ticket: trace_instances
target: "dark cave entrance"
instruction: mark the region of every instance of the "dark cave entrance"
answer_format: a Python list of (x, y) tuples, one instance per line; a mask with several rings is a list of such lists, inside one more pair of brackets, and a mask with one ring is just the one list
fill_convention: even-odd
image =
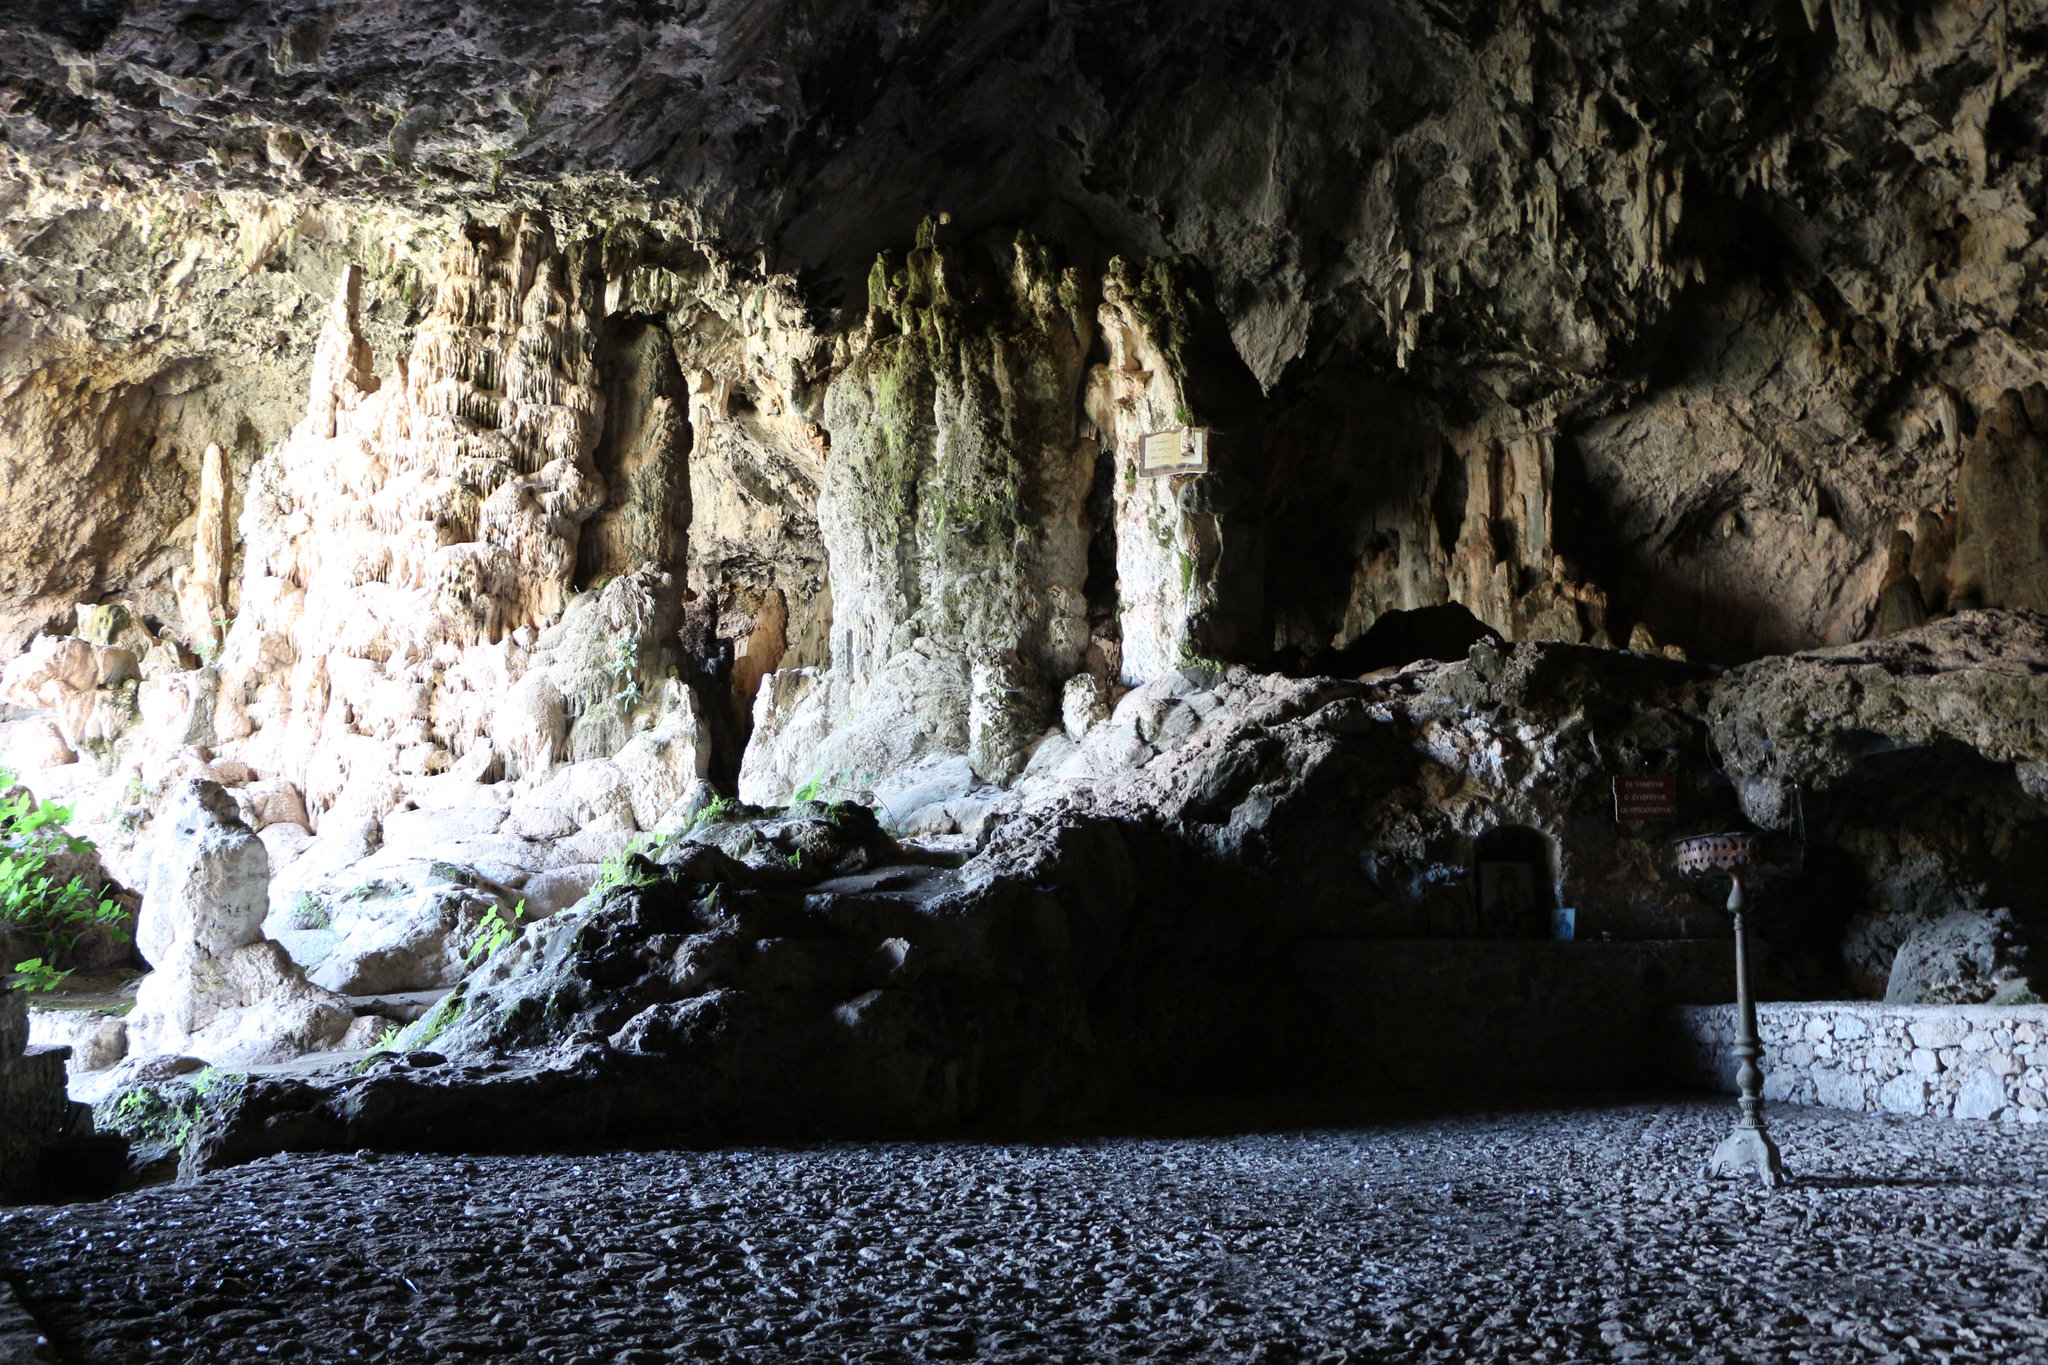
[(1420, 608), (1384, 611), (1359, 638), (1343, 648), (1310, 656), (1288, 671), (1297, 676), (1355, 677), (1378, 670), (1397, 668), (1423, 660), (1454, 662), (1466, 658), (1473, 644), (1485, 639), (1503, 645), (1502, 637), (1461, 603), (1453, 602)]

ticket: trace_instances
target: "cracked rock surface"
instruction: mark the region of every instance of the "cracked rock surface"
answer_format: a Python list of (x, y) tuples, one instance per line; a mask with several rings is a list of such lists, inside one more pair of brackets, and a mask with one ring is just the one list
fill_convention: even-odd
[(90, 1362), (735, 1360), (1782, 1361), (2037, 1361), (2048, 1348), (2042, 1131), (1789, 1109), (1770, 1116), (1800, 1182), (1773, 1196), (1746, 1182), (1703, 1182), (1699, 1162), (1732, 1117), (1725, 1103), (1688, 1101), (1321, 1128), (1272, 1112), (1180, 1124), (1175, 1135), (504, 1158), (289, 1156), (91, 1206), (14, 1210), (0, 1220), (0, 1269), (71, 1359)]

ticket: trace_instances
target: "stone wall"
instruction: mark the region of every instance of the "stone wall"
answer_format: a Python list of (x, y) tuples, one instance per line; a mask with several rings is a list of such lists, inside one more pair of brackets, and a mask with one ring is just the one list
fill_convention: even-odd
[[(2048, 1006), (1911, 1006), (1852, 1001), (1766, 1004), (1758, 1008), (1766, 1099), (1865, 1111), (2036, 1123), (2048, 1112)], [(1681, 1006), (1667, 1013), (1673, 1079), (1734, 1094), (1734, 1006)]]

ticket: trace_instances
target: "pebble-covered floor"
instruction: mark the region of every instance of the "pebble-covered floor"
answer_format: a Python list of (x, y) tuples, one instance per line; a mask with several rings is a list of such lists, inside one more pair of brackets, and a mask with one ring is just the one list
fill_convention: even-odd
[(1700, 1159), (1730, 1121), (1726, 1104), (1685, 1101), (1370, 1125), (1012, 1143), (956, 1142), (514, 1158), (320, 1156), (282, 1158), (97, 1204), (0, 1212), (0, 1269), (54, 1340), (55, 1359), (96, 1362), (385, 1361), (1087, 1361), (2048, 1360), (2048, 1130), (1779, 1108), (1770, 1117), (1803, 1181), (1780, 1193), (1699, 1178)]

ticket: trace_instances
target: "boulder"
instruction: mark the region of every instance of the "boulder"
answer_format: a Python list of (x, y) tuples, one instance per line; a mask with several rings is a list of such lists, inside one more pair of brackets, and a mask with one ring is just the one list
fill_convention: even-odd
[(2013, 1003), (2034, 998), (2027, 976), (2029, 953), (2009, 908), (1951, 913), (1910, 933), (1898, 950), (1885, 993), (1887, 1004), (1950, 1004)]
[(54, 721), (43, 717), (34, 717), (17, 725), (9, 736), (6, 757), (7, 764), (25, 773), (35, 773), (77, 762), (77, 756)]
[(266, 825), (257, 833), (268, 853), (270, 865), (274, 871), (290, 865), (313, 843), (314, 836), (303, 824), (279, 822)]
[(933, 755), (897, 771), (878, 783), (874, 792), (880, 817), (892, 828), (905, 835), (949, 832), (958, 825), (947, 813), (948, 804), (966, 797), (977, 785), (977, 775), (966, 756)]
[(450, 987), (468, 974), (467, 954), (485, 917), (493, 911), (509, 916), (519, 896), (464, 865), (425, 859), (404, 860), (388, 852), (362, 867), (365, 879), (353, 887), (325, 898), (335, 939), (323, 942), (323, 958), (310, 975), (319, 986), (347, 995), (379, 995)]
[(535, 874), (520, 890), (520, 897), (525, 903), (524, 918), (528, 920), (547, 917), (568, 908), (582, 899), (602, 875), (602, 863), (582, 863), (548, 870)]
[(260, 940), (268, 900), (269, 862), (264, 845), (242, 820), (233, 797), (217, 783), (201, 778), (184, 783), (160, 818), (155, 855), (137, 933), (137, 948), (154, 967), (173, 968), (184, 959), (212, 957)]
[(285, 823), (304, 827), (310, 824), (301, 794), (294, 784), (285, 779), (274, 778), (249, 783), (238, 792), (236, 798), (243, 819), (253, 831), (260, 833), (271, 825)]
[(356, 1018), (343, 997), (311, 984), (279, 943), (260, 940), (215, 956), (189, 959), (181, 970), (153, 972), (141, 982), (128, 1026), (129, 1049), (133, 1054), (176, 1053), (201, 1057), (214, 1066), (249, 1066), (285, 1060), (342, 1045)]
[(65, 1068), (70, 1075), (104, 1070), (120, 1062), (127, 1053), (127, 1029), (124, 1017), (94, 1009), (50, 1008), (31, 1007), (29, 1015), (29, 1040), (32, 1044), (62, 1046), (72, 1049)]
[(150, 879), (137, 934), (138, 946), (155, 970), (141, 983), (127, 1029), (129, 1051), (136, 1055), (176, 1052), (201, 1056), (216, 1065), (245, 1065), (285, 1059), (340, 1044), (355, 1018), (344, 999), (312, 985), (282, 946), (263, 937), (262, 926), (269, 905), (268, 856), (263, 841), (242, 822), (234, 797), (217, 783), (200, 778), (183, 784), (161, 818)]
[(112, 690), (137, 678), (137, 660), (129, 650), (101, 647), (75, 637), (43, 635), (0, 672), (0, 701), (27, 708), (51, 711), (68, 746), (115, 739), (133, 717), (132, 689), (123, 689), (124, 703)]

